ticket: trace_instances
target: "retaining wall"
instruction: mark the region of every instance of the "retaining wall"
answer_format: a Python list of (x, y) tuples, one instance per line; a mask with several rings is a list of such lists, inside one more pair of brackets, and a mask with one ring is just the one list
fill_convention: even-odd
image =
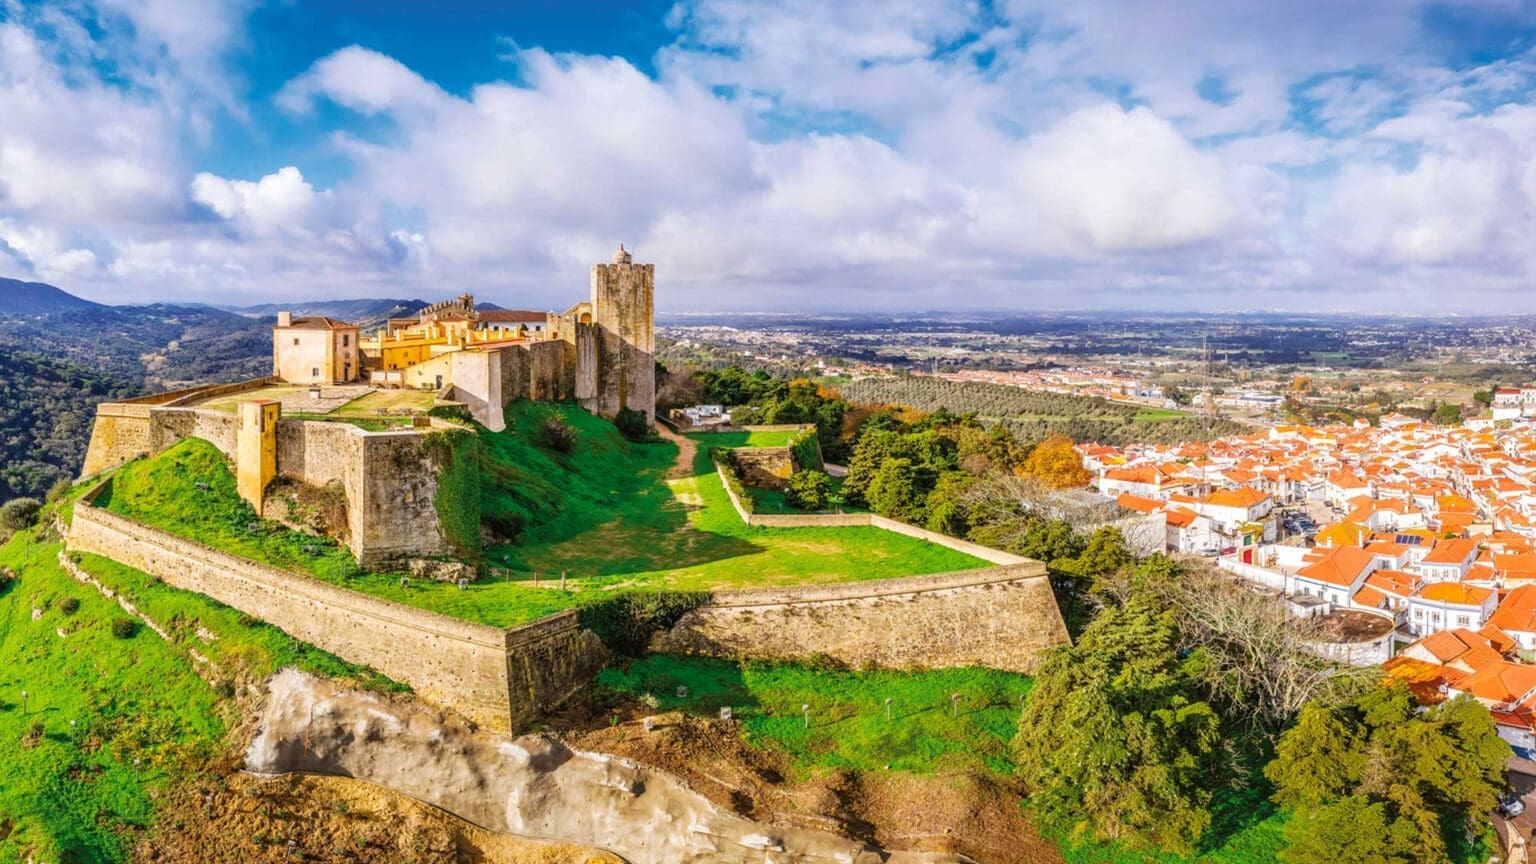
[(689, 612), (672, 629), (655, 637), (652, 650), (680, 653), (697, 653), (736, 659), (793, 660), (821, 654), (854, 668), (934, 668), (982, 666), (1032, 674), (1049, 648), (1070, 642), (1042, 563), (1030, 561), (1022, 564), (930, 576), (830, 585), (720, 592), (710, 604)]
[(760, 488), (780, 490), (785, 489), (794, 471), (792, 448), (786, 447), (749, 447), (732, 449), (729, 455), (744, 485)]
[(585, 684), (606, 657), (595, 636), (580, 629), (575, 612), (565, 612), (510, 631), (489, 627), (387, 601), (245, 559), (169, 534), (91, 505), (95, 492), (76, 503), (67, 548), (100, 555), (153, 575), (173, 587), (195, 591), (275, 625), (296, 638), (410, 685), (420, 694), (495, 729), (515, 728)]

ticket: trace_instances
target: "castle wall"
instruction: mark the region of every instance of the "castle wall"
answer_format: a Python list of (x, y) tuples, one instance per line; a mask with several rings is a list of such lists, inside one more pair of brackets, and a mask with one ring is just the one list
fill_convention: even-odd
[(351, 548), (364, 568), (397, 563), (404, 559), (448, 554), (449, 548), (440, 531), (435, 499), (438, 486), (438, 470), (432, 459), (425, 436), (415, 432), (364, 433), (358, 430), (357, 440), (360, 453), (344, 481), (348, 493)]
[(526, 397), (535, 401), (562, 401), (572, 398), (572, 389), (574, 382), (574, 369), (567, 369), (567, 345), (560, 339), (530, 343), (525, 350), (528, 368)]
[(573, 395), (583, 409), (593, 413), (599, 413), (599, 377), (598, 370), (601, 359), (599, 331), (594, 326), (578, 324), (573, 327), (572, 348), (574, 352)]
[(980, 666), (1027, 673), (1035, 672), (1047, 649), (1070, 642), (1042, 563), (1030, 561), (1019, 564), (930, 576), (829, 585), (719, 592), (711, 603), (687, 613), (673, 628), (653, 639), (652, 650), (676, 653), (699, 653), (732, 659), (799, 660), (822, 654), (853, 668), (940, 668)]
[(530, 398), (531, 376), (531, 352), (522, 345), (503, 350), (500, 370), (502, 407), (516, 400)]
[(233, 460), (237, 458), (238, 416), (233, 413), (187, 408), (156, 408), (151, 413), (151, 455), (171, 446), (186, 437), (203, 438), (216, 446), (224, 455)]
[[(527, 718), (534, 704), (525, 689), (514, 696), (508, 685), (508, 633), (368, 596), (231, 555), (163, 532), (81, 502), (76, 505), (69, 537), (69, 549), (101, 555), (156, 576), (173, 587), (195, 591), (275, 625), (296, 638), (410, 685), (425, 697), (455, 709), (488, 726), (506, 730), (517, 718)], [(557, 647), (564, 630), (539, 639), (539, 646), (551, 640)]]
[(505, 430), (505, 422), (502, 410), (504, 403), (502, 392), (502, 357), (505, 352), (500, 350), (466, 350), (447, 355), (452, 383), (452, 398), (466, 405), (475, 420), (491, 431)]
[(267, 486), (276, 476), (276, 443), (281, 404), (269, 400), (242, 403), (239, 407), (235, 467), (238, 493), (259, 513), (263, 512)]
[[(361, 454), (360, 436), (355, 435), (349, 424), (289, 419), (280, 419), (278, 423), (277, 446), (277, 464), (279, 476), (300, 481), (312, 486), (323, 486), (333, 482), (347, 484), (352, 467)], [(348, 497), (352, 499), (352, 490), (348, 489)]]
[(759, 488), (781, 490), (785, 488), (794, 469), (792, 450), (787, 447), (752, 447), (736, 448), (731, 451), (730, 456), (741, 480), (745, 485)]
[(89, 476), (127, 462), (139, 456), (153, 452), (151, 429), (151, 404), (119, 403), (102, 403), (98, 408), (82, 470), (82, 476)]
[[(178, 440), (156, 432), (152, 416), (157, 408), (177, 406), (187, 402), (201, 400), (260, 388), (273, 382), (274, 378), (263, 378), (222, 385), (203, 385), (115, 402), (102, 403), (97, 406), (96, 417), (81, 476), (89, 476), (144, 455), (150, 455)], [(222, 431), (210, 431), (214, 435), (223, 440)]]
[(609, 654), (594, 632), (581, 628), (575, 610), (567, 610), (506, 632), (507, 676), (514, 727), (540, 713), (554, 707), (592, 680), (606, 664)]

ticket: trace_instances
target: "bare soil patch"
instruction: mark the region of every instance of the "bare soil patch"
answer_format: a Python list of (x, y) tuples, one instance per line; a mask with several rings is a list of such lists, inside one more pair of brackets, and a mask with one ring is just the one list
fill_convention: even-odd
[[(270, 861), (353, 862), (363, 864), (409, 861), (424, 864), (620, 864), (620, 859), (608, 853), (566, 844), (543, 843), (483, 830), (439, 810), (377, 786), (344, 778), (295, 775), (273, 779), (233, 772), (217, 782), (188, 784), (170, 793), (156, 833), (135, 848), (134, 861), (161, 864), (201, 864), (213, 861)], [(291, 856), (287, 843), (295, 841)]]
[[(1023, 792), (1014, 785), (971, 772), (949, 772), (923, 776), (899, 772), (820, 771), (810, 776), (791, 776), (784, 755), (745, 742), (735, 721), (696, 718), (675, 712), (654, 715), (643, 703), (627, 702), (614, 714), (594, 714), (590, 705), (572, 705), (551, 722), (573, 748), (616, 754), (676, 775), (720, 806), (760, 822), (834, 832), (882, 847), (964, 855), (982, 864), (1060, 864), (1063, 860), (1053, 843), (1039, 836), (1018, 806)], [(653, 731), (645, 732), (641, 721), (653, 715)]]

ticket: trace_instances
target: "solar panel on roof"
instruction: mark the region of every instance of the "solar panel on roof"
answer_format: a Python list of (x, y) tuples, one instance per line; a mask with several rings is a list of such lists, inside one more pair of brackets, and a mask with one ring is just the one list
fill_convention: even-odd
[(1418, 535), (1404, 534), (1398, 534), (1395, 538), (1396, 543), (1404, 545), (1412, 545), (1416, 546), (1422, 544), (1424, 538)]

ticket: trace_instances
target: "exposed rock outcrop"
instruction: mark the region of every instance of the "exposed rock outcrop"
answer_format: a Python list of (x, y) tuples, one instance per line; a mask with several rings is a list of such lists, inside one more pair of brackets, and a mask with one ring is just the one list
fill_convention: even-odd
[(545, 736), (504, 737), (474, 730), (414, 702), (354, 691), (291, 669), (273, 677), (259, 729), (246, 754), (247, 768), (264, 774), (306, 772), (346, 776), (372, 782), (434, 805), (489, 829), (607, 849), (636, 864), (720, 864), (750, 860), (788, 864), (842, 862), (849, 864), (952, 864), (966, 859), (944, 854), (887, 852), (825, 832), (759, 824), (724, 811), (677, 779), (618, 757), (577, 751)]

